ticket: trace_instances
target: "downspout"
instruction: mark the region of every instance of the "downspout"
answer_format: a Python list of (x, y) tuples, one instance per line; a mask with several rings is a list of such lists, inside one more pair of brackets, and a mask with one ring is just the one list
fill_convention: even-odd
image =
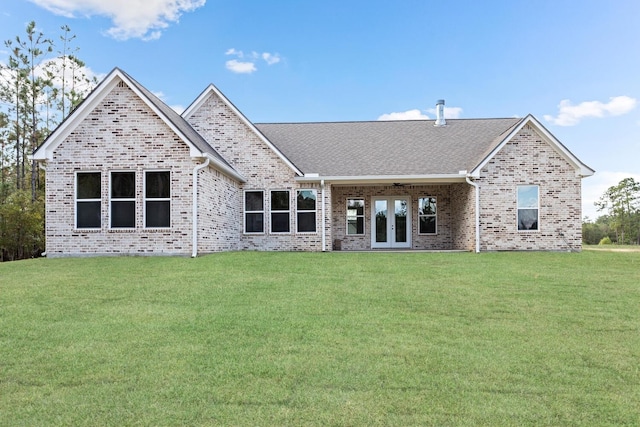
[(194, 167), (193, 172), (193, 208), (192, 231), (192, 258), (196, 258), (198, 250), (197, 248), (198, 238), (198, 220), (197, 222), (198, 214), (198, 172), (203, 169), (209, 165), (210, 159), (206, 158), (205, 162)]
[(325, 182), (323, 178), (321, 181), (321, 187), (322, 209), (321, 213), (322, 223), (322, 252), (326, 252), (326, 228), (325, 221), (326, 217), (325, 202)]
[[(46, 168), (43, 164), (42, 162), (38, 162), (39, 169), (40, 169), (46, 173)], [(45, 251), (41, 253), (42, 258), (47, 256), (46, 245), (46, 231), (45, 234)], [(45, 225), (46, 223), (46, 208), (45, 210)], [(46, 184), (46, 177), (45, 179), (45, 186)]]
[(466, 182), (471, 185), (475, 188), (475, 246), (476, 246), (475, 250), (476, 254), (480, 252), (480, 202), (479, 185), (471, 181), (469, 175), (466, 175)]

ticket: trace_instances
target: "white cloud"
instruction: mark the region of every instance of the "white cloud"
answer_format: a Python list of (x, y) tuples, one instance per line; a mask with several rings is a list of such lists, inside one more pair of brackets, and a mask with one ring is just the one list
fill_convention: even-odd
[(225, 65), (227, 69), (235, 73), (249, 74), (258, 71), (253, 62), (242, 62), (234, 59), (232, 60), (226, 61)]
[(405, 120), (427, 120), (430, 118), (421, 112), (421, 110), (417, 109), (408, 110), (403, 112), (397, 112), (387, 113), (383, 114), (376, 119), (380, 121)]
[(281, 59), (279, 55), (277, 54), (273, 54), (266, 52), (262, 53), (262, 57), (268, 65), (272, 65), (278, 63)]
[[(380, 115), (377, 120), (381, 121), (400, 120), (428, 120), (431, 118), (418, 109), (414, 109), (401, 112), (393, 112)], [(463, 110), (459, 107), (444, 107), (444, 113), (445, 119), (455, 119), (459, 118)], [(426, 112), (436, 115), (436, 108), (426, 110)]]
[[(100, 82), (105, 76), (105, 74), (95, 72), (90, 68), (86, 66), (79, 67), (78, 65), (68, 60), (67, 59), (64, 69), (64, 78), (67, 85), (72, 82), (74, 77), (78, 78), (85, 77), (86, 81), (79, 81), (74, 89), (78, 92), (83, 92), (87, 93), (95, 87), (94, 81)], [(62, 87), (62, 83), (63, 57), (57, 57), (45, 61), (40, 65), (36, 71), (36, 74), (41, 77), (45, 77), (44, 70), (48, 68), (54, 70), (57, 77), (52, 80), (55, 87)]]
[(145, 40), (158, 39), (163, 31), (172, 23), (178, 22), (183, 12), (190, 12), (205, 5), (206, 0), (76, 0), (29, 0), (32, 2), (48, 10), (52, 13), (70, 18), (80, 16), (104, 16), (110, 18), (114, 25), (105, 32), (110, 36), (119, 40), (125, 40), (131, 38), (139, 38)]
[(624, 179), (631, 177), (640, 183), (640, 174), (636, 173), (624, 172), (603, 171), (597, 172), (593, 176), (583, 179), (582, 184), (582, 217), (588, 216), (592, 221), (599, 217), (608, 213), (604, 211), (598, 212), (594, 204), (605, 192), (609, 187), (614, 186)]
[(573, 126), (577, 124), (584, 118), (602, 118), (608, 116), (619, 116), (627, 113), (636, 107), (637, 103), (637, 99), (626, 96), (609, 97), (609, 102), (605, 103), (598, 101), (586, 101), (576, 105), (573, 105), (570, 100), (562, 100), (558, 106), (559, 112), (556, 118), (550, 115), (544, 115), (544, 119), (554, 124), (561, 126)]
[(230, 48), (224, 54), (234, 56), (238, 59), (242, 59), (244, 61), (232, 60), (226, 61), (226, 68), (235, 73), (251, 73), (257, 71), (256, 62), (262, 59), (270, 66), (281, 61), (281, 58), (279, 54), (266, 52), (260, 53), (253, 51), (248, 54), (234, 48)]

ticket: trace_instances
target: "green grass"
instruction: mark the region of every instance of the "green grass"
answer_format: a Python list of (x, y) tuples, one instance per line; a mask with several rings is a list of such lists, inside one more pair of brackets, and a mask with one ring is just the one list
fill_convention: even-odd
[(0, 264), (0, 426), (60, 425), (86, 426), (162, 425), (339, 425), (514, 425), (640, 425), (640, 254), (589, 251), (580, 253), (349, 253), (226, 253), (196, 258), (136, 258), (42, 259)]

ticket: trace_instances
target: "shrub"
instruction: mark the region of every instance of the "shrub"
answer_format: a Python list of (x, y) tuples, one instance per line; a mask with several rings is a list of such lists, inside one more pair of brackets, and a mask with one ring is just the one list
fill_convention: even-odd
[(611, 245), (612, 243), (611, 239), (607, 236), (605, 236), (600, 240), (599, 245)]

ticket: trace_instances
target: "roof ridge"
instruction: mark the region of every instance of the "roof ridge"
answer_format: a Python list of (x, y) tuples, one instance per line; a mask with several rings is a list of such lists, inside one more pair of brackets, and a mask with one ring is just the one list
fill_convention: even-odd
[[(360, 120), (328, 121), (316, 121), (286, 122), (255, 122), (254, 125), (283, 125), (322, 124), (347, 124), (370, 123), (394, 123), (417, 122), (435, 122), (435, 119), (411, 119), (409, 120)], [(447, 119), (447, 122), (452, 121), (473, 121), (506, 120), (513, 120), (518, 122), (524, 118), (520, 117), (485, 117), (483, 118), (465, 118)]]

